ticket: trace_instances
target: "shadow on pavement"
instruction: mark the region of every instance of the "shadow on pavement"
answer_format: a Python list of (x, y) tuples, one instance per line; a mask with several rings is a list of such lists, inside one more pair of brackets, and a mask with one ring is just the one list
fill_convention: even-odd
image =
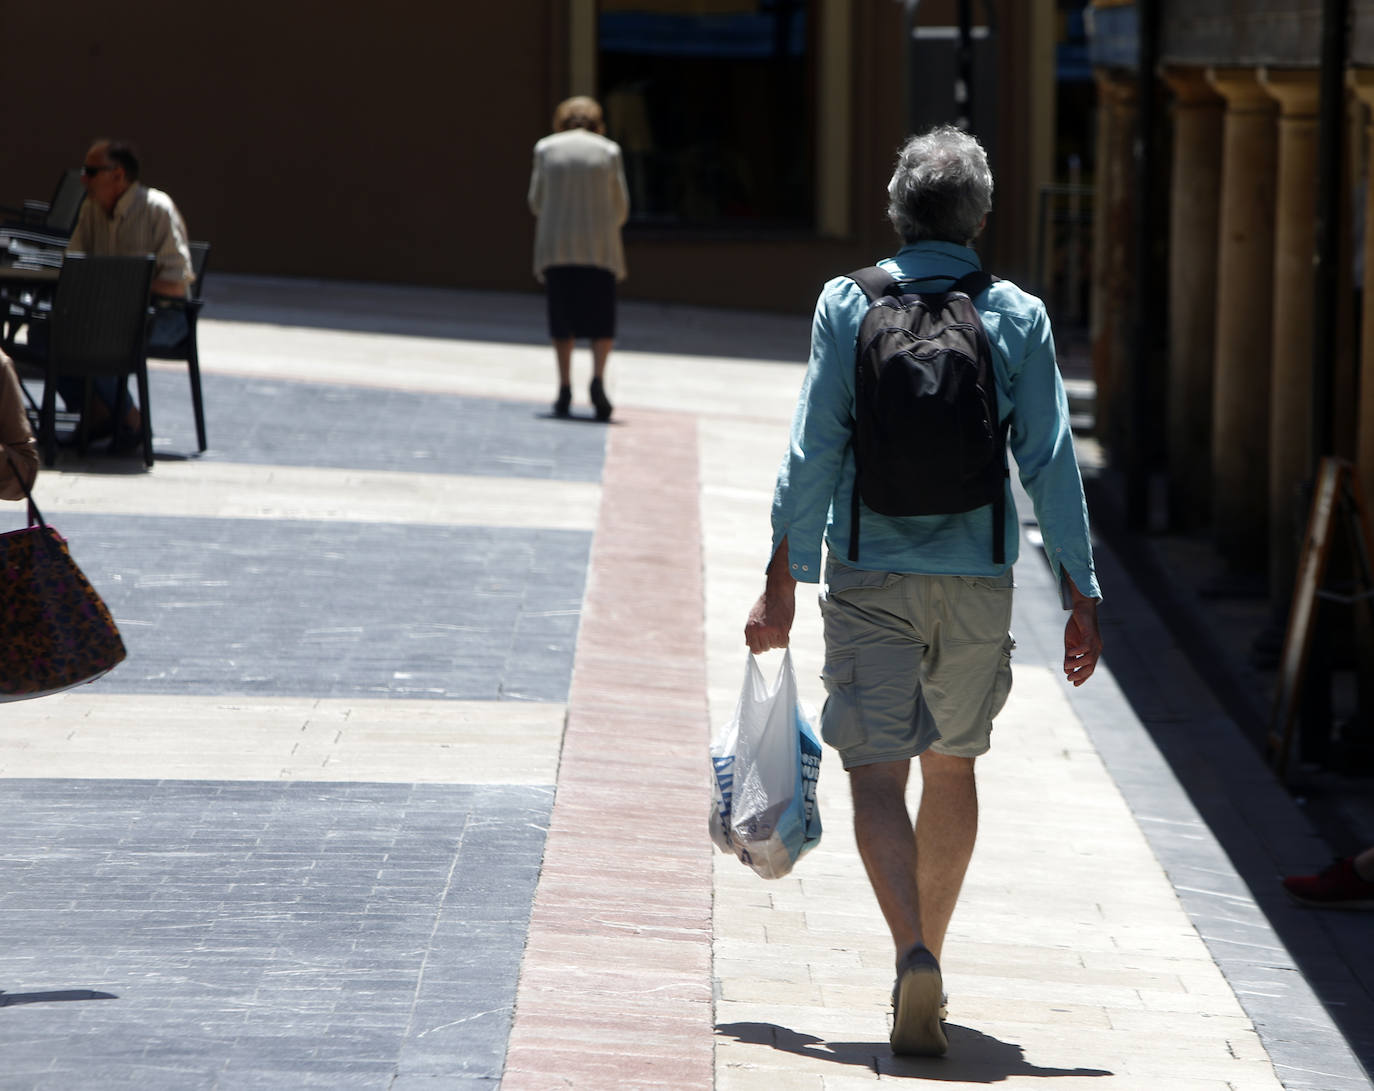
[(951, 1052), (943, 1058), (909, 1058), (892, 1056), (887, 1042), (856, 1042), (830, 1041), (769, 1023), (741, 1022), (716, 1025), (716, 1033), (729, 1036), (743, 1043), (768, 1046), (778, 1051), (862, 1068), (886, 1077), (906, 1077), (954, 1083), (998, 1083), (1013, 1077), (1104, 1077), (1114, 1075), (1111, 1071), (1093, 1068), (1042, 1068), (1026, 1061), (1022, 1047), (956, 1024), (945, 1024)]
[(0, 1007), (42, 1003), (65, 1002), (96, 1000), (118, 999), (117, 994), (84, 989), (72, 989), (25, 993), (5, 993), (0, 989)]
[[(1094, 526), (1108, 547), (1098, 553), (1109, 605), (1104, 608), (1104, 636), (1112, 642), (1103, 657), (1134, 712), (1284, 951), (1274, 952), (1241, 910), (1223, 876), (1208, 872), (1185, 839), (1171, 837), (1168, 823), (1159, 822), (1160, 798), (1132, 791), (1131, 768), (1118, 769), (1096, 722), (1089, 722), (1089, 733), (1137, 814), (1147, 815), (1146, 833), (1193, 920), (1271, 1051), (1306, 1039), (1281, 1001), (1271, 1000), (1265, 982), (1285, 976), (1268, 965), (1289, 956), (1362, 1066), (1374, 1065), (1374, 930), (1362, 913), (1332, 913), (1295, 906), (1279, 886), (1282, 875), (1318, 870), (1327, 860), (1319, 834), (1331, 842), (1333, 854), (1362, 847), (1367, 840), (1339, 834), (1317, 809), (1292, 796), (1262, 752), (1271, 679), (1246, 668), (1243, 621), (1254, 612), (1232, 611), (1223, 622), (1218, 601), (1202, 598), (1195, 586), (1209, 575), (1200, 562), (1171, 565), (1178, 543), (1164, 534), (1136, 534), (1126, 524), (1120, 476), (1111, 472), (1085, 480)], [(1367, 796), (1369, 780), (1351, 780), (1347, 793)], [(1300, 1062), (1320, 1069), (1321, 1058), (1313, 1055)]]
[[(354, 332), (548, 346), (546, 306), (542, 291), (518, 292), (472, 291), (431, 287), (224, 274), (208, 283), (205, 320), (305, 327)], [(622, 299), (617, 306), (616, 350), (693, 356), (698, 355), (804, 364), (808, 358), (812, 299), (801, 300), (796, 314), (766, 313)]]

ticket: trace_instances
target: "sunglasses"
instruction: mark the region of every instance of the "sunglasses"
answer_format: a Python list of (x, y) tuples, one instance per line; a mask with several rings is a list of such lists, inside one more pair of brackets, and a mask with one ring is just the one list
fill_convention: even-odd
[(107, 171), (117, 169), (117, 165), (84, 165), (82, 168), (82, 175), (87, 178), (93, 178), (103, 171)]

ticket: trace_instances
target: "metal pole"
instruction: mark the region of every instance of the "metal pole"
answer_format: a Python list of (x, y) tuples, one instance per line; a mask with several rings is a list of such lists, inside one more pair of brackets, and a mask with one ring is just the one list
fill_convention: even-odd
[(908, 135), (914, 134), (916, 126), (916, 89), (915, 66), (917, 11), (921, 0), (903, 0), (905, 44), (903, 81), (905, 114), (905, 130)]
[(954, 93), (956, 120), (954, 125), (966, 132), (973, 132), (973, 61), (971, 0), (959, 0), (959, 33), (956, 57), (956, 77)]
[(1156, 239), (1155, 195), (1157, 187), (1156, 94), (1155, 84), (1159, 50), (1159, 0), (1138, 0), (1137, 129), (1135, 144), (1135, 247), (1133, 341), (1130, 378), (1126, 388), (1130, 402), (1126, 418), (1129, 423), (1126, 445), (1126, 516), (1129, 529), (1140, 532), (1149, 529), (1149, 486), (1152, 438), (1157, 432), (1152, 420), (1157, 320), (1155, 304), (1159, 297), (1159, 280), (1152, 260)]
[[(1333, 394), (1341, 277), (1339, 232), (1342, 220), (1341, 186), (1348, 0), (1323, 0), (1319, 96), (1316, 213), (1315, 217), (1313, 339), (1311, 414), (1311, 456), (1307, 480), (1309, 496), (1324, 458), (1334, 453)], [(1332, 763), (1333, 714), (1331, 696), (1332, 656), (1332, 604), (1316, 601), (1311, 643), (1301, 696), (1300, 756), (1329, 768)]]
[(1332, 406), (1339, 308), (1342, 211), (1341, 192), (1345, 85), (1344, 74), (1348, 33), (1348, 0), (1324, 0), (1321, 53), (1314, 272), (1311, 463), (1308, 479), (1314, 479), (1323, 457), (1334, 453)]
[(1069, 156), (1069, 237), (1066, 274), (1068, 303), (1066, 312), (1071, 323), (1077, 325), (1082, 323), (1080, 250), (1082, 245), (1081, 206), (1081, 182), (1082, 170), (1080, 157), (1076, 154)]

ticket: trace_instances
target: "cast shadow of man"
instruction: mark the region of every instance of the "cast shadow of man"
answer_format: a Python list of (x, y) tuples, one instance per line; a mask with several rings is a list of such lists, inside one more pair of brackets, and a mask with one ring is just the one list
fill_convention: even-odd
[(1023, 1048), (1018, 1044), (1005, 1042), (970, 1028), (946, 1023), (950, 1052), (943, 1058), (907, 1058), (892, 1055), (887, 1042), (859, 1042), (829, 1041), (768, 1023), (741, 1022), (717, 1025), (717, 1033), (732, 1037), (743, 1043), (761, 1045), (800, 1056), (858, 1067), (886, 1077), (908, 1077), (955, 1083), (998, 1083), (1013, 1077), (1103, 1077), (1115, 1074), (1107, 1070), (1087, 1068), (1053, 1068), (1036, 1066), (1026, 1061)]

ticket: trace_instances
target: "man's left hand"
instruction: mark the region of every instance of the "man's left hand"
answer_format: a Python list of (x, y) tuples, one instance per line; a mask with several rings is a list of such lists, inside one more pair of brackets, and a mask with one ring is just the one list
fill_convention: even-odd
[(1066, 626), (1064, 639), (1065, 647), (1064, 669), (1067, 679), (1076, 687), (1082, 685), (1093, 674), (1102, 650), (1102, 641), (1098, 625), (1096, 600), (1083, 598), (1075, 603)]

